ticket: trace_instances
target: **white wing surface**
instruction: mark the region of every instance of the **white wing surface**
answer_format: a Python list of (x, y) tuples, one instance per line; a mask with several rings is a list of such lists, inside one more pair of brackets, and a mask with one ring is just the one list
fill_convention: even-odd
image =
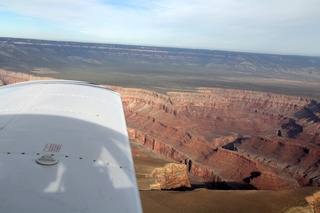
[(88, 83), (75, 81), (36, 81), (0, 87), (0, 212), (33, 212), (56, 212), (142, 212), (133, 163), (120, 94), (103, 87)]

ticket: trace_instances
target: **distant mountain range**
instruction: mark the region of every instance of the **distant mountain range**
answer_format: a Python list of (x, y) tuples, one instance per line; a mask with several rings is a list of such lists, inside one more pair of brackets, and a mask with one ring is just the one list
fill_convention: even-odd
[(290, 81), (289, 85), (293, 88), (292, 82), (317, 84), (320, 80), (320, 57), (294, 56), (221, 51), (209, 50), (143, 46), (136, 46), (112, 44), (104, 44), (38, 40), (10, 38), (0, 38), (0, 69), (23, 72), (38, 75), (43, 75), (51, 77), (92, 81), (98, 83), (110, 84), (122, 86), (155, 87), (185, 88), (206, 87), (232, 87), (244, 89), (256, 88), (258, 90), (263, 90), (259, 85), (265, 84), (276, 91), (280, 90), (282, 85), (286, 85)]

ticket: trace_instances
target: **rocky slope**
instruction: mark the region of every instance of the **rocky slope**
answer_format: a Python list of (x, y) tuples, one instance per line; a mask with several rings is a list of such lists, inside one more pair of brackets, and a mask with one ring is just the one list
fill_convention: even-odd
[(149, 147), (162, 156), (187, 165), (188, 171), (197, 177), (202, 178), (214, 187), (248, 188), (267, 189), (279, 189), (310, 185), (319, 185), (320, 165), (320, 150), (319, 146), (320, 118), (319, 102), (311, 99), (257, 92), (238, 90), (200, 88), (198, 93), (169, 93), (165, 95), (149, 91), (137, 89), (131, 89), (112, 87), (122, 95), (130, 138), (140, 142), (141, 144)]

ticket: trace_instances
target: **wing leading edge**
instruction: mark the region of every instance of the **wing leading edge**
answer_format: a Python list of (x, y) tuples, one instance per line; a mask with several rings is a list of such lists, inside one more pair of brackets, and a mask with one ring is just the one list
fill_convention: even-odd
[(103, 87), (88, 83), (75, 81), (37, 81), (0, 87), (0, 212), (142, 212), (140, 200), (122, 105), (121, 98), (119, 94)]

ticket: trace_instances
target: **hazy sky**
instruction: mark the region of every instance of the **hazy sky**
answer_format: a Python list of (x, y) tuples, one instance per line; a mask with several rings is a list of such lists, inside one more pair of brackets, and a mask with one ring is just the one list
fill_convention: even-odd
[(108, 43), (131, 44), (200, 48), (222, 50), (289, 54), (312, 55), (320, 56), (320, 0), (121, 0), (0, 0), (0, 37), (15, 37), (60, 40), (83, 41)]

